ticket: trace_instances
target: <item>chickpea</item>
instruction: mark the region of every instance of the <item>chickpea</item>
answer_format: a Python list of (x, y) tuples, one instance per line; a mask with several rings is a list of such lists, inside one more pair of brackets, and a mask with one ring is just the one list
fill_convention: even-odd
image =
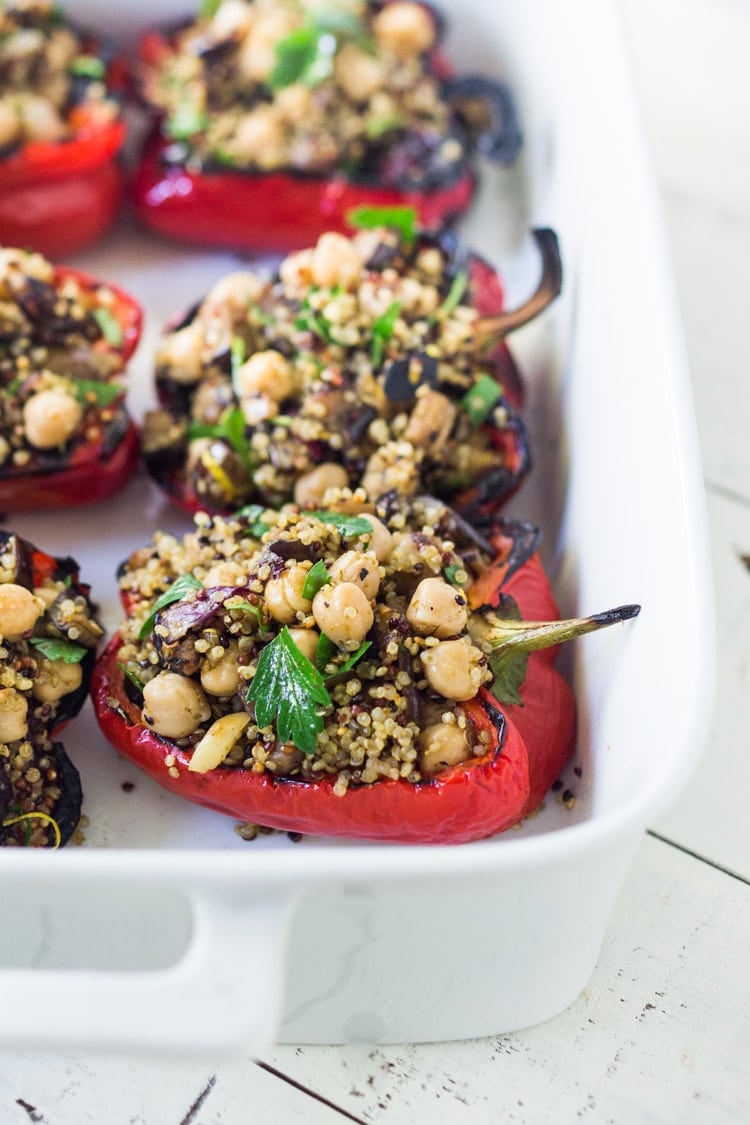
[(353, 242), (344, 236), (334, 232), (326, 232), (320, 236), (313, 253), (312, 264), (312, 279), (314, 284), (324, 288), (332, 288), (340, 284), (346, 288), (352, 285), (359, 279), (363, 264), (362, 260)]
[(188, 736), (210, 717), (211, 711), (202, 688), (191, 679), (169, 671), (163, 671), (145, 685), (143, 693), (144, 701), (142, 716), (144, 723), (157, 734), (169, 739), (180, 739)]
[(326, 492), (330, 489), (339, 489), (347, 487), (349, 483), (348, 475), (343, 466), (333, 462), (323, 462), (314, 469), (298, 478), (294, 491), (294, 501), (302, 509), (313, 509), (318, 507), (323, 503)]
[(283, 624), (290, 624), (296, 621), (298, 613), (305, 615), (309, 614), (312, 605), (311, 601), (302, 596), (302, 591), (308, 572), (304, 567), (295, 566), (287, 569), (277, 578), (269, 580), (266, 584), (264, 595), (266, 605), (272, 618)]
[(470, 759), (472, 755), (466, 737), (465, 731), (453, 723), (447, 724), (441, 721), (425, 728), (419, 738), (420, 751), (419, 758), (419, 769), (424, 776), (432, 776), (449, 767)]
[(39, 449), (51, 449), (65, 444), (75, 432), (81, 421), (84, 412), (79, 402), (64, 390), (50, 389), (41, 391), (31, 396), (26, 402), (23, 409), (23, 421), (26, 437), (30, 444)]
[(40, 141), (53, 141), (61, 139), (67, 131), (65, 123), (53, 105), (44, 97), (25, 93), (17, 102), (24, 136), (27, 140)]
[(302, 295), (312, 282), (313, 249), (305, 249), (287, 256), (281, 263), (279, 269), (279, 275), (286, 297), (293, 297)]
[(15, 641), (21, 639), (25, 634), (30, 633), (38, 619), (44, 611), (44, 602), (24, 587), (14, 583), (2, 583), (0, 587), (0, 633), (5, 641)]
[(457, 413), (457, 407), (442, 393), (427, 388), (425, 393), (419, 395), (411, 414), (404, 436), (405, 440), (435, 456), (442, 451), (451, 433)]
[(367, 513), (360, 513), (362, 518), (366, 519), (371, 524), (373, 531), (369, 539), (369, 550), (375, 553), (378, 563), (384, 563), (389, 559), (393, 546), (393, 536), (383, 522), (374, 515)]
[(77, 690), (81, 685), (83, 677), (81, 663), (67, 663), (61, 660), (49, 660), (42, 656), (37, 657), (39, 666), (32, 688), (32, 694), (35, 699), (41, 702), (54, 702), (66, 695)]
[(223, 656), (216, 662), (205, 662), (201, 668), (200, 677), (202, 688), (212, 696), (231, 696), (237, 691), (240, 681), (238, 661), (238, 649), (236, 645), (231, 645), (225, 651)]
[(465, 598), (462, 593), (439, 577), (429, 577), (420, 582), (413, 594), (406, 611), (406, 618), (418, 634), (425, 636), (433, 635), (442, 639), (455, 636), (464, 630), (468, 617)]
[(382, 62), (350, 42), (337, 51), (335, 70), (338, 82), (347, 97), (359, 105), (365, 102), (385, 83), (385, 72)]
[(8, 97), (0, 98), (0, 148), (8, 147), (15, 143), (18, 138), (20, 127), (20, 122), (18, 114), (14, 106)]
[(256, 274), (250, 271), (234, 271), (217, 281), (207, 295), (202, 304), (203, 309), (211, 308), (218, 305), (227, 306), (231, 309), (238, 311), (246, 310), (248, 302), (256, 302), (261, 298), (265, 290), (266, 286), (262, 279)]
[(354, 584), (361, 589), (369, 600), (374, 599), (377, 595), (380, 585), (380, 574), (374, 553), (351, 550), (342, 555), (329, 567), (329, 574), (334, 582), (345, 582)]
[(254, 396), (264, 396), (276, 402), (280, 402), (292, 393), (293, 383), (290, 364), (283, 355), (277, 351), (270, 349), (252, 355), (247, 361), (240, 366), (235, 375), (235, 386), (238, 394), (242, 399)]
[(278, 414), (278, 403), (266, 395), (260, 395), (241, 400), (241, 408), (246, 424), (252, 427), (256, 426)]
[(413, 57), (429, 49), (433, 44), (435, 37), (435, 26), (432, 18), (428, 12), (421, 4), (410, 2), (394, 2), (388, 4), (378, 13), (373, 21), (373, 30), (378, 44), (384, 49), (401, 58)]
[(231, 150), (242, 157), (249, 158), (262, 169), (269, 169), (277, 167), (284, 162), (285, 157), (283, 124), (276, 108), (268, 104), (263, 104), (242, 115), (239, 120), (231, 144)]
[(295, 83), (278, 91), (275, 100), (278, 111), (283, 119), (291, 124), (300, 124), (309, 116), (312, 108), (313, 98), (311, 89), (302, 83)]
[(211, 22), (211, 34), (217, 39), (227, 39), (237, 34), (245, 34), (251, 25), (253, 16), (253, 10), (246, 0), (222, 0), (215, 12)]
[(225, 560), (216, 564), (207, 571), (204, 577), (204, 586), (208, 588), (222, 586), (232, 586), (239, 585), (245, 574), (241, 565), (233, 560)]
[(320, 629), (328, 638), (340, 647), (348, 651), (354, 651), (360, 646), (373, 624), (374, 616), (370, 602), (361, 588), (350, 582), (343, 582), (333, 586), (323, 587), (314, 597), (312, 605), (313, 614)]
[(312, 663), (314, 663), (320, 635), (316, 630), (304, 628), (294, 628), (289, 630), (290, 635), (293, 641), (302, 654)]
[(0, 743), (11, 743), (25, 738), (28, 730), (27, 718), (28, 712), (28, 703), (25, 697), (12, 688), (1, 688), (0, 693)]
[(199, 320), (195, 320), (184, 327), (163, 337), (157, 349), (156, 362), (158, 368), (167, 368), (170, 379), (181, 384), (189, 385), (199, 381), (202, 374), (202, 351), (204, 343), (204, 327)]
[(441, 641), (437, 646), (425, 649), (421, 655), (426, 677), (432, 689), (445, 698), (460, 701), (464, 701), (474, 698), (486, 677), (486, 659), (483, 653), (473, 645), (459, 640)]

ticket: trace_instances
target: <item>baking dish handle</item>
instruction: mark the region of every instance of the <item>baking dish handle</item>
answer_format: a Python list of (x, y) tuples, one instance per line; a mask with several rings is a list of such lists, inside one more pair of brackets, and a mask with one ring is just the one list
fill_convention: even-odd
[(237, 888), (204, 889), (188, 894), (192, 913), (192, 938), (185, 954), (176, 964), (154, 971), (106, 971), (71, 969), (0, 969), (0, 1001), (7, 1018), (0, 1022), (0, 1045), (39, 1050), (101, 1050), (194, 1054), (253, 1054), (272, 1043), (279, 1026), (286, 939), (294, 896), (267, 888), (246, 902)]

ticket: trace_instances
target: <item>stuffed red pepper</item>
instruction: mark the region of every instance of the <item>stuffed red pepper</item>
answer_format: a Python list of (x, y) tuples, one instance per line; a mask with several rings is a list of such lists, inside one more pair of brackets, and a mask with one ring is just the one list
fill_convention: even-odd
[(270, 0), (222, 0), (202, 6), (195, 20), (144, 37), (141, 48), (140, 87), (143, 99), (159, 114), (159, 123), (145, 150), (136, 183), (136, 205), (143, 220), (166, 235), (195, 242), (252, 249), (288, 250), (310, 244), (325, 230), (346, 230), (346, 212), (361, 204), (414, 206), (424, 229), (438, 229), (467, 209), (474, 190), (476, 152), (508, 164), (516, 158), (521, 139), (508, 89), (484, 78), (451, 78), (439, 49), (442, 22), (428, 4), (408, 2), (301, 3), (281, 5)]
[(558, 641), (636, 615), (633, 605), (584, 620), (562, 622), (536, 552), (537, 534), (528, 524), (498, 523), (488, 541), (442, 503), (426, 497), (364, 506), (346, 489), (325, 510), (301, 513), (291, 505), (276, 512), (256, 508), (225, 518), (199, 514), (194, 532), (181, 541), (160, 533), (125, 564), (119, 579), (128, 616), (96, 667), (92, 691), (99, 722), (113, 745), (173, 793), (247, 821), (296, 832), (410, 843), (458, 843), (479, 839), (508, 828), (537, 807), (571, 755), (576, 730), (572, 692), (552, 664)]
[(69, 841), (79, 823), (82, 795), (78, 772), (56, 737), (62, 725), (76, 714), (87, 697), (96, 646), (104, 632), (95, 617), (88, 586), (79, 581), (77, 564), (71, 559), (50, 557), (16, 534), (4, 531), (0, 533), (0, 776), (0, 846), (58, 847)]
[(57, 4), (44, 0), (27, 0), (0, 8), (0, 244), (22, 245), (54, 257), (68, 254), (97, 239), (110, 225), (119, 207), (123, 181), (117, 158), (125, 137), (120, 98), (121, 74), (102, 44), (67, 22)]
[(329, 231), (313, 247), (287, 256), (271, 280), (245, 270), (222, 279), (199, 305), (162, 337), (157, 356), (157, 387), (163, 409), (146, 415), (143, 440), (146, 462), (153, 476), (176, 502), (189, 510), (230, 511), (250, 501), (277, 505), (293, 498), (302, 507), (319, 507), (329, 487), (361, 486), (371, 501), (393, 490), (405, 495), (427, 492), (447, 498), (475, 520), (496, 509), (517, 486), (530, 464), (527, 434), (520, 412), (520, 381), (503, 336), (549, 303), (558, 294), (561, 281), (557, 242), (552, 231), (535, 232), (545, 264), (537, 293), (519, 310), (503, 311), (503, 289), (496, 273), (452, 234), (417, 235), (408, 224), (415, 217), (409, 210), (389, 213), (407, 222), (405, 229), (375, 227), (348, 237)]
[(142, 312), (135, 301), (119, 289), (64, 267), (55, 267), (41, 255), (14, 249), (0, 249), (0, 513), (86, 504), (106, 498), (124, 485), (138, 461), (138, 435), (124, 407), (125, 389), (121, 381), (122, 372), (139, 339)]

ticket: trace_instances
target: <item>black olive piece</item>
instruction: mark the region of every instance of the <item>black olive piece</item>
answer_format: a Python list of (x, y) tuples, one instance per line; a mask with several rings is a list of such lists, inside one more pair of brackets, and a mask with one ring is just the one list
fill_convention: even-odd
[(494, 162), (507, 166), (513, 164), (519, 155), (523, 140), (514, 99), (506, 84), (481, 76), (459, 76), (447, 79), (443, 86), (444, 95), (467, 130), (478, 153)]
[(286, 540), (282, 539), (273, 542), (267, 546), (267, 550), (284, 560), (312, 560), (314, 556), (314, 549), (312, 544), (306, 544), (298, 540)]
[(347, 427), (347, 436), (349, 446), (356, 445), (364, 438), (371, 423), (378, 417), (378, 413), (375, 407), (368, 405), (358, 405), (354, 410), (350, 416)]
[(424, 385), (435, 388), (438, 382), (438, 359), (423, 352), (414, 352), (402, 358), (391, 361), (385, 368), (383, 386), (387, 398), (392, 402), (408, 403), (415, 399), (417, 388)]

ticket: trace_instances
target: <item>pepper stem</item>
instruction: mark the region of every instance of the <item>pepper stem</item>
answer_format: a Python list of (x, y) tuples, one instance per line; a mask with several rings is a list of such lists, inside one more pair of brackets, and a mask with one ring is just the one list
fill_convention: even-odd
[(553, 230), (546, 228), (532, 230), (532, 235), (539, 249), (542, 259), (542, 274), (536, 290), (528, 300), (517, 309), (509, 310), (493, 316), (479, 319), (476, 323), (474, 332), (477, 342), (487, 344), (498, 341), (503, 338), (511, 331), (527, 323), (547, 307), (560, 293), (562, 286), (562, 266), (558, 238)]
[(634, 618), (640, 613), (640, 605), (629, 604), (583, 618), (543, 622), (506, 619), (494, 623), (481, 639), (491, 645), (495, 651), (513, 649), (520, 652), (530, 652), (547, 648), (614, 624)]

